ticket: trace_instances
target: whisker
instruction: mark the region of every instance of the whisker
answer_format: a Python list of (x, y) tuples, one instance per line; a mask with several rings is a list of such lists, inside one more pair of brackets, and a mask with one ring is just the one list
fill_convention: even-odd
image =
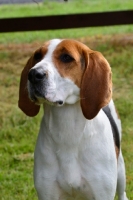
[(80, 98), (79, 96), (78, 100), (86, 99), (86, 97), (82, 97)]

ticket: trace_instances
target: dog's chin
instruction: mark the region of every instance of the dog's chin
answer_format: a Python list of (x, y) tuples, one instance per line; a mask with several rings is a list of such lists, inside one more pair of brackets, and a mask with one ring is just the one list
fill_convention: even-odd
[(56, 106), (59, 107), (64, 105), (64, 102), (60, 100), (56, 101), (53, 101), (48, 99), (44, 97), (40, 97), (32, 95), (33, 96), (29, 95), (30, 100), (36, 104), (39, 105), (43, 104), (47, 104), (52, 106)]

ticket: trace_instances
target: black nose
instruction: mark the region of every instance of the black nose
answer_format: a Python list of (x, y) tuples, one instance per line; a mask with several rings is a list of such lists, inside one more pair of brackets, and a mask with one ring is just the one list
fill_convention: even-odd
[(38, 69), (34, 68), (36, 69), (31, 69), (28, 75), (28, 79), (31, 83), (35, 83), (34, 84), (39, 82), (43, 80), (43, 79), (46, 75), (46, 74), (42, 69)]

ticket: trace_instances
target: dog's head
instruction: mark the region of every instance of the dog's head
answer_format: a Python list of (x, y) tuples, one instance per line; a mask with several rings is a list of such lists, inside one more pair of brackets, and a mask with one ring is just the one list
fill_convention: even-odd
[(38, 113), (40, 108), (40, 104), (46, 102), (56, 106), (63, 106), (63, 104), (73, 104), (80, 100), (82, 112), (87, 119), (91, 119), (95, 117), (101, 108), (108, 104), (110, 100), (112, 95), (112, 91), (111, 70), (109, 65), (107, 61), (100, 52), (94, 51), (90, 49), (85, 45), (77, 41), (65, 39), (63, 40), (58, 39), (54, 39), (45, 43), (43, 46), (36, 50), (32, 56), (31, 56), (22, 72), (21, 77), (20, 83), (19, 100), (19, 106), (26, 115), (30, 116), (34, 116)]

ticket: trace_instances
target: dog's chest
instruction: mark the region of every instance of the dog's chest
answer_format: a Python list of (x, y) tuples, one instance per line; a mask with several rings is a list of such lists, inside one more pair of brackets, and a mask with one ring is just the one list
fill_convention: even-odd
[[(86, 180), (85, 175), (86, 171), (88, 173), (89, 163), (88, 157), (90, 156), (88, 152), (90, 150), (85, 150), (85, 149), (88, 145), (89, 136), (84, 136), (83, 132), (79, 129), (75, 128), (75, 129), (72, 128), (70, 132), (69, 127), (65, 128), (64, 127), (65, 133), (64, 135), (63, 131), (62, 131), (58, 130), (57, 131), (55, 126), (53, 129), (54, 130), (52, 136), (51, 134), (52, 142), (53, 140), (51, 149), (53, 149), (54, 159), (56, 159), (56, 163), (57, 163), (55, 171), (56, 175), (55, 174), (57, 183), (61, 189), (62, 193), (63, 193), (64, 199), (72, 200), (73, 199), (81, 199), (86, 200), (86, 196), (91, 196), (93, 200), (93, 194), (89, 182)], [(85, 173), (84, 169), (85, 166), (88, 166)], [(85, 129), (83, 125), (82, 130)], [(85, 161), (83, 160), (87, 158), (88, 159), (84, 162)], [(62, 129), (63, 127), (63, 123), (61, 128)]]
[[(41, 151), (44, 156), (44, 162), (43, 169), (48, 171), (50, 177), (52, 176), (57, 185), (61, 190), (61, 200), (68, 199), (81, 199), (86, 200), (88, 196), (90, 199), (94, 199), (94, 188), (96, 183), (95, 176), (101, 180), (101, 175), (98, 174), (97, 169), (100, 170), (101, 166), (104, 168), (105, 163), (99, 166), (97, 160), (99, 160), (103, 163), (104, 157), (102, 153), (101, 154), (102, 149), (106, 148), (104, 143), (101, 138), (100, 134), (94, 133), (96, 132), (93, 126), (93, 123), (88, 121), (83, 120), (80, 113), (78, 109), (69, 109), (69, 111), (67, 106), (67, 109), (61, 113), (61, 107), (59, 111), (61, 114), (52, 111), (45, 108), (45, 115), (47, 111), (47, 118), (42, 121), (42, 125), (41, 129), (40, 138), (38, 141), (38, 148), (36, 152), (39, 156), (38, 149), (42, 147)], [(96, 130), (99, 130), (99, 126), (101, 129), (101, 125), (97, 124), (98, 128)], [(51, 166), (48, 169), (47, 166)], [(64, 197), (63, 199), (62, 192)], [(97, 154), (94, 152), (98, 152)], [(96, 123), (95, 126), (96, 129)]]
[(65, 198), (67, 197), (67, 199), (82, 199), (86, 200), (87, 195), (88, 196), (92, 198), (90, 199), (93, 199), (93, 194), (90, 186), (86, 179), (85, 179), (83, 170), (81, 160), (80, 161), (77, 154), (76, 153), (76, 149), (73, 153), (69, 154), (69, 151), (58, 158), (59, 167), (59, 171), (57, 174), (57, 181), (64, 194)]

